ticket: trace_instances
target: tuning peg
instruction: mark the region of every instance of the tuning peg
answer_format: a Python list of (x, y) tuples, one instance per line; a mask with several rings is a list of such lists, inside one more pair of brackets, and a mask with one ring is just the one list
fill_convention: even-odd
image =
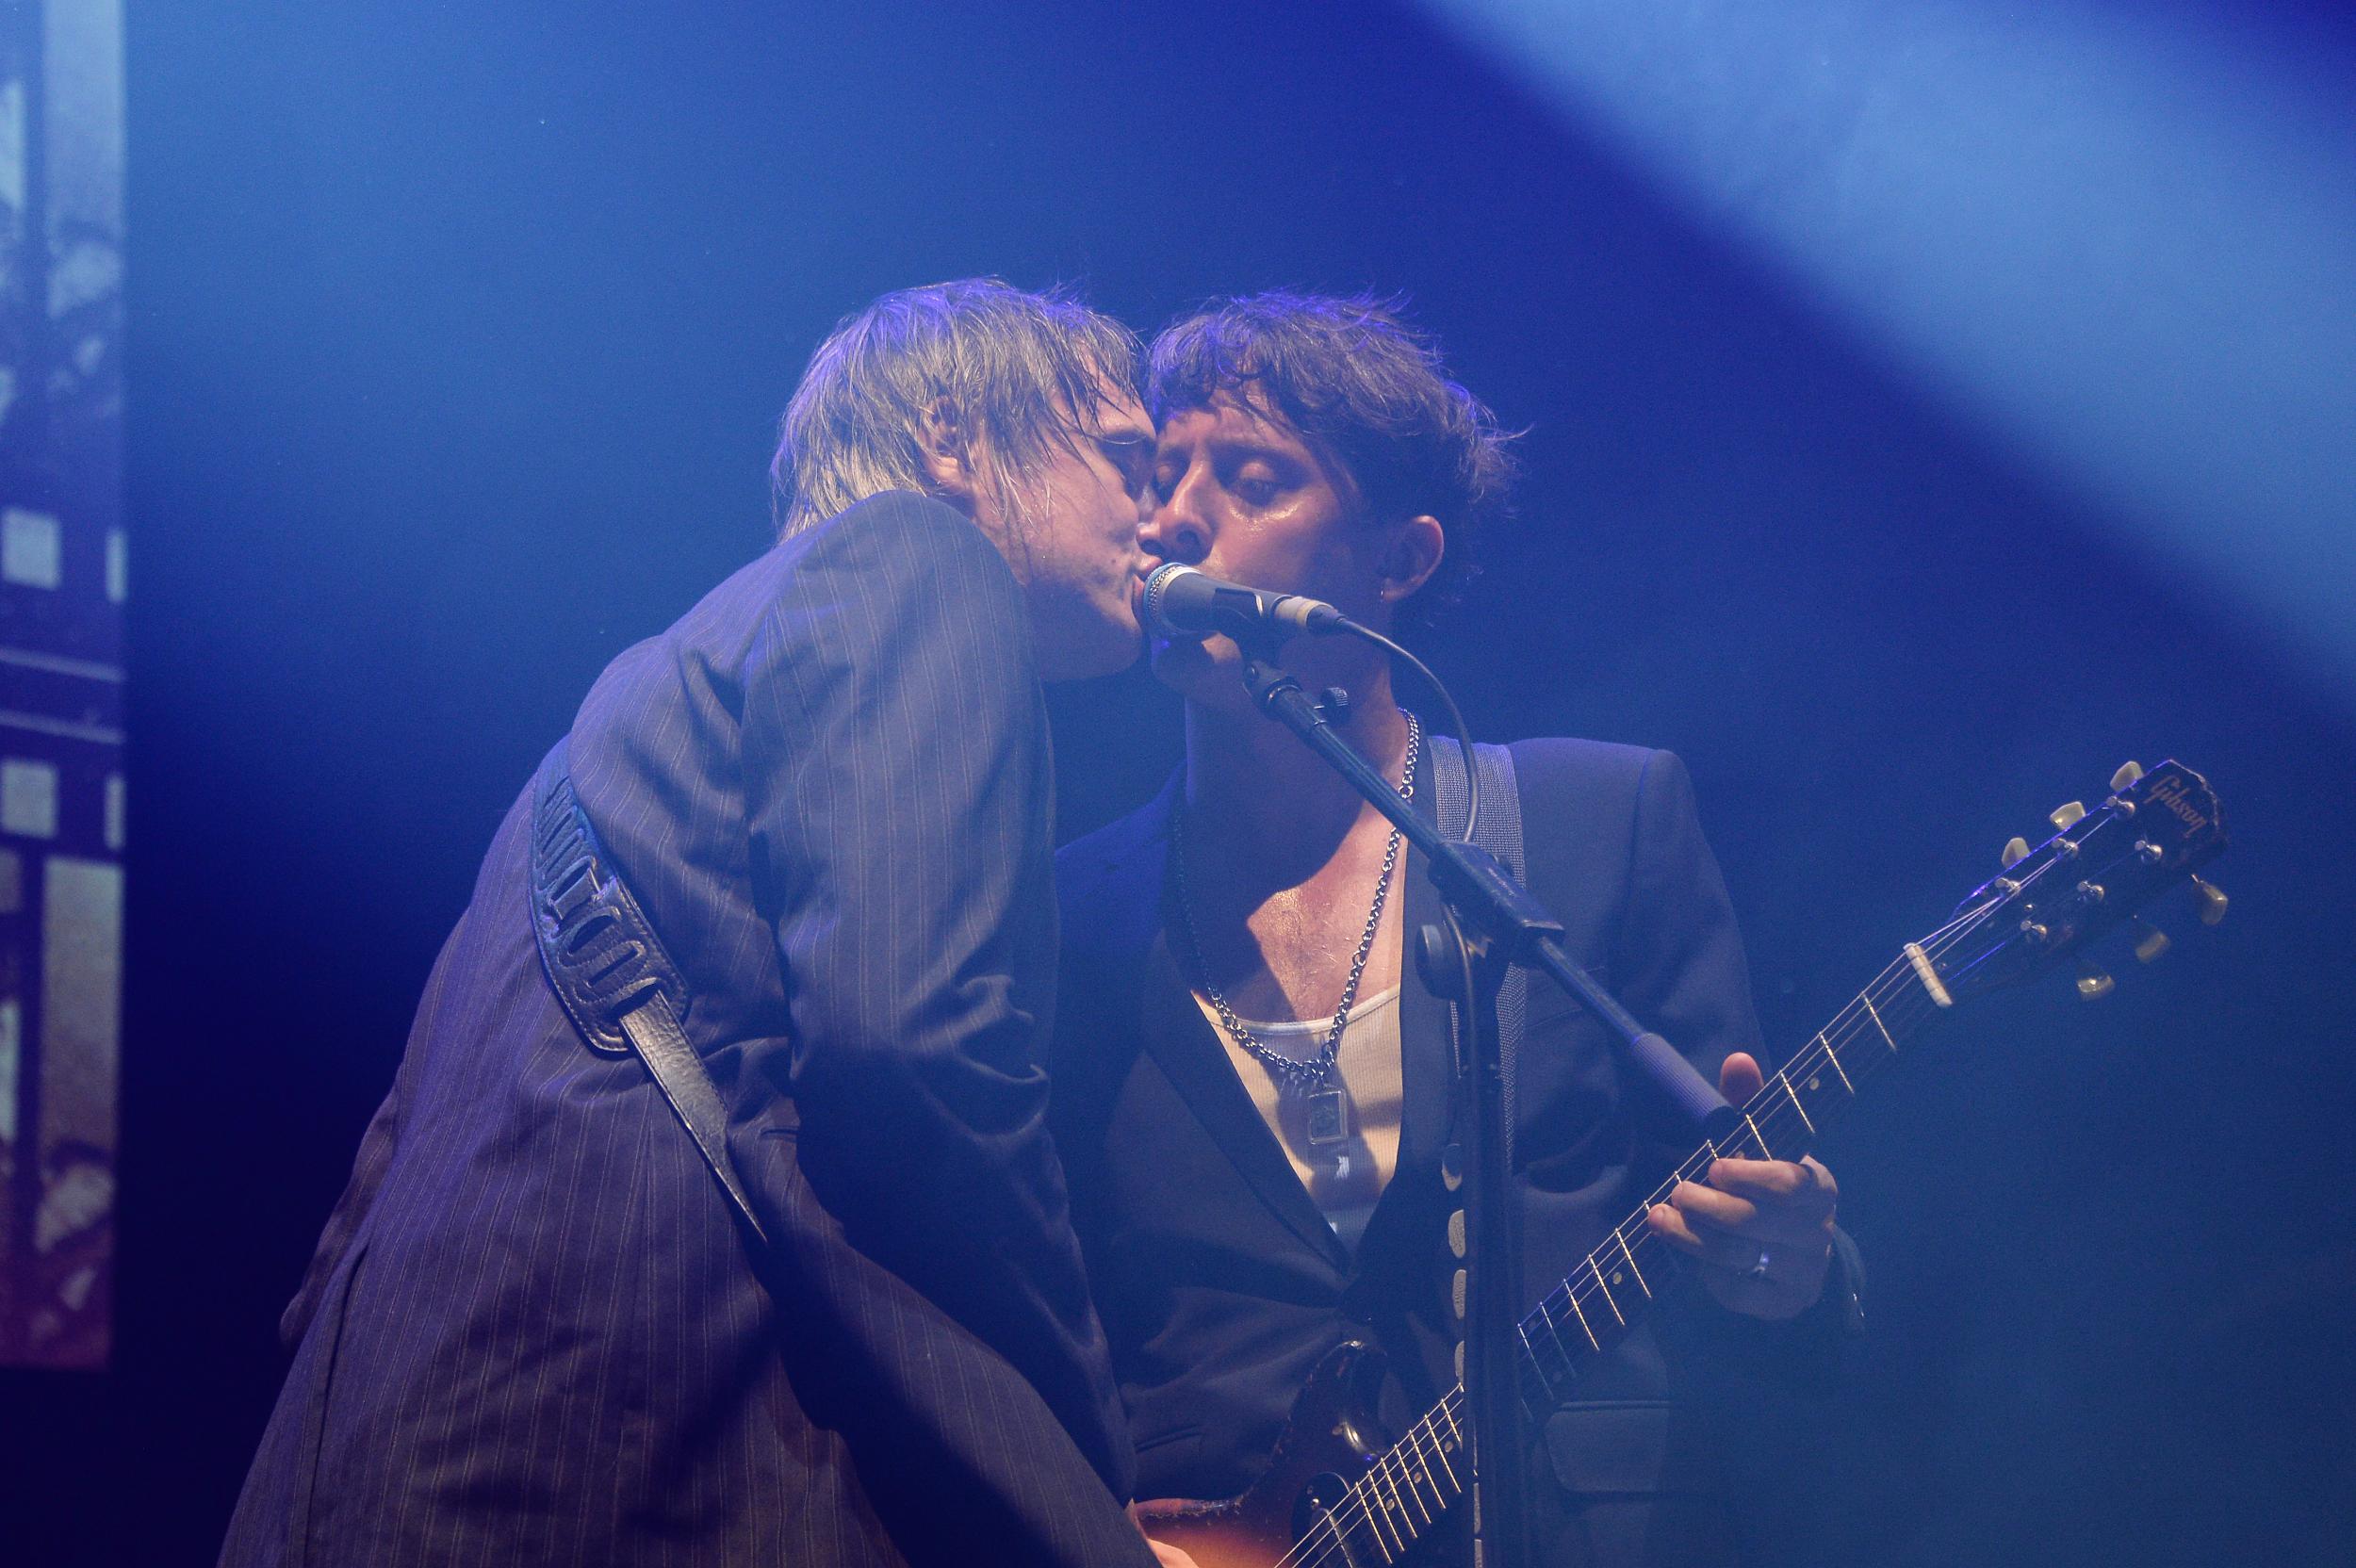
[(2056, 829), (2065, 831), (2086, 815), (2083, 803), (2071, 800), (2057, 808), (2049, 815), (2049, 819)]
[(2222, 922), (2230, 902), (2227, 895), (2219, 889), (2196, 875), (2190, 878), (2196, 896), (2199, 919), (2204, 925), (2215, 926)]
[(2168, 950), (2171, 940), (2165, 932), (2139, 919), (2131, 922), (2136, 937), (2135, 955), (2139, 961), (2148, 964), (2154, 961)]
[(2005, 844), (2000, 856), (2002, 867), (2008, 870), (2024, 858), (2029, 851), (2025, 839), (2016, 836)]
[(2076, 988), (2081, 999), (2087, 1001), (2096, 1001), (2109, 994), (2115, 988), (2115, 982), (2110, 974), (2081, 959), (2078, 965)]
[(2139, 763), (2130, 760), (2121, 765), (2114, 775), (2110, 782), (2110, 790), (2115, 792), (2124, 790), (2143, 776), (2144, 771)]

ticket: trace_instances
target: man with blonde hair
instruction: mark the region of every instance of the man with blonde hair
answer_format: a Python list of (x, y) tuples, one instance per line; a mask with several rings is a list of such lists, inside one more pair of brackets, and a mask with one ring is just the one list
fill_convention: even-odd
[(818, 351), (787, 415), (776, 465), (780, 541), (666, 630), (617, 658), (499, 830), (468, 906), (430, 978), (402, 1064), (284, 1326), (295, 1362), (230, 1530), (224, 1563), (1141, 1563), (1153, 1558), (1121, 1511), (1134, 1466), (1044, 1123), (1043, 1038), (1055, 1002), (1051, 774), (1040, 680), (1112, 672), (1135, 658), (1138, 504), (1152, 459), (1134, 337), (1074, 302), (973, 280), (891, 294), (843, 323)]

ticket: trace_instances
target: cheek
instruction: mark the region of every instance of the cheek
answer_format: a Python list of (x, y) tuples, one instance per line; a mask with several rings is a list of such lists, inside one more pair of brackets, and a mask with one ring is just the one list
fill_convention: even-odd
[(1205, 570), (1250, 584), (1259, 579), (1268, 585), (1300, 587), (1323, 575), (1323, 552), (1293, 531), (1264, 519), (1238, 519), (1222, 528), (1210, 544), (1210, 559), (1230, 569), (1222, 571), (1206, 564)]
[(1055, 487), (1058, 502), (1076, 531), (1094, 540), (1136, 527), (1137, 507), (1118, 474), (1084, 471), (1063, 475)]

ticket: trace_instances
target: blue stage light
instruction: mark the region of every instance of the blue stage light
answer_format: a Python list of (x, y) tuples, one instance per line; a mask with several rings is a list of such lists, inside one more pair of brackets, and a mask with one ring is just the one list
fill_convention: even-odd
[(1425, 0), (1694, 216), (1812, 295), (1890, 363), (2179, 570), (2224, 590), (2219, 603), (2279, 637), (2356, 709), (2356, 134), (2346, 38), (2297, 32), (2282, 14), (2185, 3), (2120, 7), (2078, 0), (2036, 5), (1923, 0)]

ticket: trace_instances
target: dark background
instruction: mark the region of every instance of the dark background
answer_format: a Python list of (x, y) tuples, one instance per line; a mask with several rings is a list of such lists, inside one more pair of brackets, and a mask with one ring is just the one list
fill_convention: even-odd
[[(1209, 293), (1281, 285), (1406, 289), (1466, 381), (1529, 433), (1524, 516), (1429, 652), (1484, 737), (1572, 732), (1674, 747), (1689, 760), (1747, 934), (1770, 1041), (1795, 1046), (2067, 796), (2097, 796), (2119, 760), (2181, 756), (2228, 800), (2234, 917), (2147, 971), (2123, 958), (2118, 995), (2084, 1007), (2062, 979), (1990, 1003), (1898, 1073), (1824, 1152), (1873, 1270), (1869, 1374), (1822, 1446), (1844, 1506), (1808, 1520), (1805, 1561), (1873, 1563), (2347, 1562), (2356, 1512), (2346, 1304), (2356, 1286), (2356, 1226), (2342, 1135), (2349, 1106), (2351, 707), (2203, 589), (2146, 562), (2130, 519), (2096, 515), (1954, 421), (1861, 345), (1409, 10), (1386, 6), (1024, 5), (155, 4), (130, 11), (131, 897), (117, 1355), (106, 1376), (0, 1375), (0, 1557), (25, 1563), (208, 1562), (281, 1374), (272, 1327), (395, 1064), (415, 996), (499, 814), (603, 663), (763, 547), (771, 424), (816, 338), (882, 288), (971, 272), (1073, 284), (1143, 329)], [(1172, 705), (1136, 676), (1057, 694), (1067, 837), (1142, 800), (1176, 755)]]

